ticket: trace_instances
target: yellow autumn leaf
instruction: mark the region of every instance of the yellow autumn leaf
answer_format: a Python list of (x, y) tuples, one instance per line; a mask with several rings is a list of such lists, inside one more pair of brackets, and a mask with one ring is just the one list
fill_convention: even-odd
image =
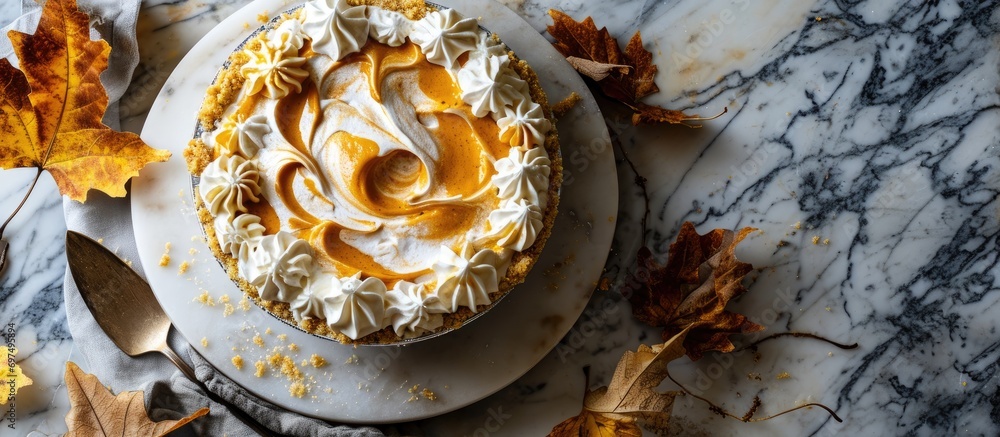
[(665, 343), (652, 346), (640, 345), (637, 351), (626, 351), (620, 360), (608, 385), (586, 393), (581, 413), (556, 425), (548, 437), (567, 437), (642, 436), (641, 425), (660, 434), (668, 430), (674, 398), (681, 393), (677, 391), (661, 392), (655, 390), (667, 376), (667, 364), (685, 355), (684, 340), (690, 329), (683, 330)]
[(169, 420), (154, 422), (147, 417), (144, 405), (144, 394), (140, 391), (129, 391), (114, 395), (93, 375), (85, 373), (74, 363), (70, 361), (66, 365), (65, 380), (71, 404), (71, 408), (65, 419), (69, 430), (66, 436), (162, 436), (180, 428), (195, 419), (208, 414), (209, 408), (203, 408), (180, 420)]
[(33, 167), (50, 172), (63, 195), (82, 202), (91, 188), (122, 198), (126, 193), (124, 184), (148, 163), (166, 161), (171, 154), (167, 151), (150, 148), (136, 134), (113, 131), (101, 121), (108, 104), (108, 98), (99, 76), (107, 68), (110, 46), (103, 40), (91, 41), (88, 16), (77, 8), (76, 0), (51, 0), (46, 2), (35, 35), (27, 34), (11, 30), (8, 34), (22, 70), (15, 68), (5, 59), (0, 59), (0, 146), (0, 169)]
[(33, 381), (23, 373), (19, 365), (16, 364), (15, 357), (17, 350), (16, 348), (6, 348), (7, 359), (4, 363), (2, 372), (3, 376), (3, 383), (5, 387), (4, 393), (0, 398), (0, 405), (5, 405), (15, 397), (17, 392), (24, 387), (32, 385)]

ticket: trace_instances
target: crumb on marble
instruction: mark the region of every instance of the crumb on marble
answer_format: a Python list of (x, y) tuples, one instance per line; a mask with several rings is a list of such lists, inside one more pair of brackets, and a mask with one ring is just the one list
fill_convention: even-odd
[(286, 355), (282, 357), (280, 372), (284, 375), (290, 380), (294, 381), (298, 381), (302, 379), (302, 373), (296, 365), (294, 361), (291, 357)]
[(566, 97), (552, 106), (552, 112), (557, 119), (562, 117), (581, 101), (581, 96), (575, 92), (572, 92)]
[(288, 348), (289, 350), (294, 352), (299, 350), (299, 346), (298, 345), (294, 343), (290, 343), (288, 346)]
[(282, 361), (282, 357), (280, 353), (275, 352), (267, 356), (267, 362), (271, 367), (276, 369), (280, 368), (281, 363)]
[(270, 335), (274, 333), (273, 332), (271, 328), (266, 328), (265, 333), (266, 335)]
[(192, 248), (189, 249), (188, 253), (191, 255), (195, 255), (199, 252), (198, 251), (197, 249), (192, 247)]
[(310, 358), (310, 362), (311, 364), (314, 368), (318, 368), (322, 367), (326, 364), (326, 360), (322, 357), (317, 354), (312, 354)]
[(205, 306), (215, 306), (215, 300), (211, 296), (207, 290), (203, 290), (203, 292), (198, 296), (194, 300), (200, 303)]
[(232, 363), (238, 370), (242, 370), (244, 362), (242, 357), (240, 355), (236, 355), (231, 358)]
[(160, 259), (159, 264), (161, 267), (165, 267), (169, 265), (171, 261), (171, 259), (170, 255), (166, 253), (162, 255)]
[(824, 238), (822, 242), (823, 245), (829, 245), (830, 243), (830, 239), (828, 238)]
[(812, 244), (817, 245), (820, 243), (820, 237), (818, 236), (813, 236), (811, 240), (812, 242)]
[(225, 303), (224, 306), (223, 317), (227, 317), (233, 314), (235, 310), (232, 304), (228, 303)]
[(358, 364), (359, 362), (359, 357), (355, 354), (353, 354), (345, 360), (345, 364)]
[(824, 19), (822, 17), (818, 16), (816, 16), (815, 19), (816, 22), (820, 22)]
[(208, 341), (207, 337), (203, 337), (200, 342), (203, 347), (207, 347), (208, 345)]
[(280, 334), (276, 337), (281, 341), (286, 341), (287, 337), (287, 334)]
[(228, 294), (224, 294), (219, 297), (219, 302), (225, 303), (229, 303), (230, 302), (230, 298)]
[(186, 273), (189, 269), (190, 265), (188, 261), (184, 261), (179, 265), (178, 270), (178, 275), (182, 275)]
[(264, 376), (266, 370), (266, 366), (264, 361), (263, 360), (259, 360), (254, 363), (255, 369), (254, 377), (260, 378)]
[(308, 391), (306, 385), (298, 381), (291, 384), (289, 388), (289, 391), (291, 395), (298, 398), (302, 398)]
[(253, 338), (252, 337), (252, 342), (256, 345), (260, 347), (264, 347), (264, 343), (263, 339), (260, 334), (255, 334)]
[(799, 230), (802, 228), (801, 221), (797, 221), (796, 223), (791, 226), (794, 229)]
[(244, 299), (240, 301), (239, 306), (240, 309), (245, 312), (249, 311), (250, 307), (249, 299), (245, 298)]
[(792, 376), (787, 372), (780, 372), (776, 377), (777, 380), (782, 380), (790, 378)]
[(438, 398), (437, 397), (435, 393), (427, 388), (424, 388), (420, 393), (423, 397), (429, 400), (434, 401)]
[(417, 392), (418, 391), (420, 386), (419, 384), (414, 384), (409, 390), (408, 388), (408, 393), (412, 394)]

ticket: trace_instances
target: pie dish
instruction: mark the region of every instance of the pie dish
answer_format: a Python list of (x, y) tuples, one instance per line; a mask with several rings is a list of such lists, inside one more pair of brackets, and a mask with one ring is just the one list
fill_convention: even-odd
[(465, 18), (454, 10), (418, 2), (359, 2), (320, 0), (283, 13), (245, 41), (231, 56), (208, 91), (199, 114), (200, 126), (185, 153), (190, 173), (196, 177), (195, 205), (213, 253), (244, 292), (273, 315), (306, 331), (347, 343), (393, 343), (459, 327), (487, 309), (523, 281), (540, 254), (556, 216), (562, 172), (558, 138), (545, 96), (532, 69), (472, 18)]

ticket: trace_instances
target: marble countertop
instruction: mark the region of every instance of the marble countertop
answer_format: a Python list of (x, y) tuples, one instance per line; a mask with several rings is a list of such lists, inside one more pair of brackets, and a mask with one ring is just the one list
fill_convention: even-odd
[[(645, 243), (662, 257), (683, 221), (693, 221), (700, 230), (754, 226), (762, 231), (741, 245), (738, 254), (757, 268), (746, 296), (729, 305), (774, 332), (805, 331), (861, 346), (848, 352), (805, 340), (777, 340), (761, 346), (758, 354), (709, 355), (695, 363), (675, 362), (671, 371), (698, 393), (741, 415), (755, 395), (764, 400), (760, 416), (809, 402), (823, 402), (845, 419), (840, 424), (818, 409), (804, 410), (762, 423), (747, 424), (716, 416), (690, 397), (680, 398), (673, 409), (675, 430), (683, 435), (997, 435), (1000, 431), (1000, 318), (997, 264), (1000, 208), (1000, 8), (993, 2), (667, 0), (606, 2), (506, 0), (506, 4), (542, 33), (549, 21), (546, 10), (556, 7), (579, 19), (591, 16), (623, 40), (639, 29), (660, 70), (656, 79), (661, 91), (646, 101), (702, 114), (729, 113), (697, 130), (674, 126), (633, 127), (615, 103), (601, 102), (610, 132), (649, 181), (649, 234), (640, 235), (644, 202), (630, 169), (619, 156), (620, 216), (607, 272), (613, 291), (597, 292), (575, 327), (540, 364), (508, 388), (475, 404), (438, 418), (400, 426), (403, 432), (456, 435), (539, 435), (579, 411), (585, 383), (582, 367), (591, 366), (590, 388), (606, 384), (622, 352), (659, 340), (659, 333), (634, 321), (628, 304), (616, 292), (634, 271), (635, 252)], [(68, 404), (62, 384), (63, 366), (72, 349), (62, 297), (64, 259), (62, 202), (49, 176), (44, 176), (25, 206), (7, 229), (11, 264), (0, 278), (0, 323), (14, 323), (21, 365), (36, 383), (18, 394), (17, 433), (60, 434)], [(192, 2), (145, 1), (138, 27), (141, 62), (121, 106), (124, 129), (138, 131), (162, 82), (200, 35), (244, 3), (225, 0)], [(0, 216), (15, 208), (34, 173), (30, 170), (0, 170)], [(586, 143), (569, 150), (566, 169), (578, 178), (587, 177), (589, 155)], [(7, 7), (0, 9), (0, 23), (14, 18)]]

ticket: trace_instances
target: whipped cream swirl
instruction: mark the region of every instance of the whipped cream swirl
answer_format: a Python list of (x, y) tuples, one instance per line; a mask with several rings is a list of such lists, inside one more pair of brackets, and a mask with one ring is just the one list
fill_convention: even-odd
[(502, 200), (516, 200), (525, 199), (543, 209), (547, 202), (547, 193), (551, 162), (544, 149), (539, 147), (528, 149), (521, 147), (511, 147), (508, 157), (497, 160), (494, 165), (497, 172), (492, 179), (493, 184), (499, 188), (499, 195)]
[(346, 0), (319, 0), (306, 3), (304, 30), (312, 39), (312, 49), (316, 52), (329, 56), (332, 60), (339, 60), (349, 54), (357, 52), (367, 41), (369, 30), (369, 22), (365, 14), (365, 6), (350, 6)]
[(250, 253), (263, 237), (264, 228), (260, 223), (260, 217), (252, 214), (241, 214), (234, 219), (230, 220), (226, 217), (218, 217), (213, 223), (221, 250), (239, 259), (246, 259)]
[(476, 313), (478, 305), (486, 305), (491, 303), (489, 293), (498, 291), (498, 280), (497, 267), (501, 261), (497, 253), (489, 249), (484, 249), (476, 252), (470, 243), (465, 243), (458, 253), (445, 246), (441, 246), (437, 260), (432, 267), (438, 282), (435, 292), (449, 310), (453, 312), (464, 306)]
[(241, 274), (259, 290), (260, 298), (271, 301), (290, 302), (303, 290), (311, 273), (310, 268), (313, 262), (312, 251), (308, 243), (285, 231), (280, 231), (276, 234), (263, 237), (253, 251), (245, 260), (241, 259), (238, 265)]
[(508, 57), (487, 56), (468, 60), (458, 74), (458, 82), (462, 90), (461, 95), (463, 101), (471, 106), (475, 116), (484, 117), (490, 113), (501, 114), (505, 106), (523, 98), (518, 89), (522, 80), (514, 75), (504, 73), (508, 62)]
[(551, 123), (545, 116), (541, 105), (527, 100), (523, 100), (514, 107), (504, 106), (503, 116), (496, 121), (499, 128), (501, 140), (515, 147), (520, 146), (542, 146), (547, 134), (551, 128)]
[(422, 19), (414, 23), (414, 28), (408, 37), (419, 46), (429, 62), (451, 69), (456, 63), (459, 57), (466, 52), (476, 48), (478, 40), (478, 24), (474, 18), (464, 18), (457, 12), (452, 9), (447, 10), (431, 12)]
[(293, 91), (297, 93), (302, 90), (302, 81), (309, 75), (303, 66), (307, 60), (303, 57), (288, 55), (280, 49), (264, 43), (259, 50), (244, 50), (251, 60), (241, 67), (240, 71), (247, 80), (248, 87), (246, 89), (247, 95), (253, 95), (263, 91), (265, 96), (274, 99), (278, 99), (287, 95)]
[(199, 193), (206, 204), (213, 217), (235, 217), (237, 212), (248, 212), (245, 205), (247, 201), (257, 202), (260, 191), (258, 166), (252, 161), (248, 161), (238, 155), (233, 155), (227, 158), (221, 158), (214, 161), (207, 166), (201, 175), (199, 186)]
[(397, 335), (403, 337), (407, 334), (421, 334), (425, 332), (437, 330), (443, 325), (442, 313), (448, 312), (437, 295), (428, 292), (424, 285), (404, 281), (400, 281), (386, 295), (388, 306), (385, 314)]
[(341, 278), (331, 275), (321, 275), (319, 285), (311, 287), (312, 293), (320, 298), (323, 304), (323, 315), (329, 325), (333, 328), (352, 339), (357, 339), (382, 329), (385, 312), (385, 296), (387, 291), (384, 283), (376, 278), (367, 278), (361, 281), (360, 272), (351, 277)]
[(498, 240), (497, 244), (502, 247), (522, 252), (533, 244), (543, 225), (543, 216), (540, 208), (536, 204), (528, 203), (524, 198), (516, 201), (506, 201), (502, 204), (501, 208), (490, 213), (489, 220), (491, 231), (487, 236)]
[(297, 56), (304, 43), (305, 35), (303, 31), (301, 23), (297, 20), (285, 20), (275, 29), (268, 33), (268, 44), (275, 48), (285, 56)]
[(256, 114), (245, 120), (241, 114), (235, 121), (232, 117), (227, 118), (220, 129), (215, 139), (218, 152), (226, 151), (227, 156), (236, 153), (248, 159), (253, 158), (264, 144), (263, 137), (272, 131), (267, 122), (267, 116), (260, 114)]
[(407, 36), (412, 30), (413, 26), (412, 21), (408, 19), (400, 13), (379, 8), (370, 8), (369, 11), (369, 36), (376, 39), (379, 42), (387, 45), (391, 47), (397, 47), (405, 43)]

